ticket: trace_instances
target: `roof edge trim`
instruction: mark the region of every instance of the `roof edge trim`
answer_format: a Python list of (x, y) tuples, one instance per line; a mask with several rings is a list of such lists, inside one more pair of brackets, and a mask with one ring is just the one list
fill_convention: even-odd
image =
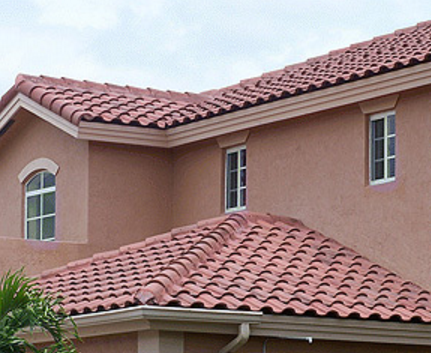
[(0, 113), (0, 130), (9, 122), (18, 111), (18, 110), (22, 108), (30, 112), (63, 131), (72, 136), (76, 138), (78, 137), (78, 127), (58, 115), (47, 109), (21, 93), (17, 93), (17, 94), (7, 105)]
[(251, 107), (211, 118), (164, 130), (159, 129), (118, 125), (96, 122), (81, 121), (77, 126), (42, 106), (21, 93), (16, 95), (0, 114), (0, 131), (21, 107), (29, 111), (74, 137), (83, 140), (108, 142), (164, 148), (172, 148), (253, 128), (316, 113), (323, 111), (378, 98), (431, 84), (431, 62), (355, 81), (312, 92)]
[(287, 98), (240, 110), (213, 118), (199, 121), (185, 125), (175, 127), (167, 130), (168, 143), (169, 147), (174, 147), (235, 132), (303, 116), (348, 105), (362, 102), (431, 84), (431, 62), (419, 65), (348, 83), (308, 93), (298, 96)]
[(362, 102), (398, 93), (402, 91), (421, 87), (431, 84), (431, 62), (356, 81), (272, 102), (267, 103), (215, 117), (163, 130), (148, 128), (124, 126), (95, 122), (80, 121), (78, 138), (90, 140), (140, 145), (167, 148), (171, 148), (250, 129), (256, 127), (300, 117), (352, 104), (358, 104)]
[(102, 123), (89, 122), (81, 121), (78, 128), (78, 139), (107, 142), (128, 144), (155, 147), (168, 148), (168, 141), (165, 130), (161, 130), (152, 128), (147, 128), (117, 125)]
[[(299, 337), (311, 337), (318, 340), (331, 340), (347, 342), (388, 343), (396, 344), (431, 346), (431, 325), (415, 323), (399, 323), (364, 320), (304, 317), (292, 316), (265, 315), (261, 312), (243, 312), (224, 310), (214, 310), (187, 308), (175, 308), (152, 306), (140, 306), (125, 309), (75, 316), (74, 320), (78, 327), (81, 337), (88, 337), (139, 331), (146, 330), (158, 330), (188, 332), (231, 334), (236, 334), (238, 324), (245, 323), (251, 324), (251, 336), (262, 337), (292, 338)], [(47, 337), (38, 331), (27, 337), (34, 343), (47, 342)]]

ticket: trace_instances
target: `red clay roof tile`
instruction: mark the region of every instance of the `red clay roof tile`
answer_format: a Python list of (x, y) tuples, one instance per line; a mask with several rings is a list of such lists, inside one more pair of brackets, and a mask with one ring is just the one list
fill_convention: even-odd
[(431, 294), (414, 284), (404, 281), (396, 275), (361, 256), (354, 251), (292, 219), (244, 212), (202, 222), (194, 226), (180, 228), (159, 236), (109, 252), (94, 255), (91, 259), (76, 261), (65, 267), (44, 272), (39, 279), (40, 285), (48, 291), (63, 296), (66, 310), (74, 314), (78, 314), (142, 304), (260, 311), (285, 314), (369, 318), (406, 321), (417, 320), (431, 323)]
[(198, 94), (156, 90), (149, 88), (144, 89), (128, 86), (119, 86), (111, 84), (102, 84), (89, 81), (79, 81), (66, 78), (61, 79), (43, 76), (18, 75), (14, 87), (3, 96), (0, 102), (1, 110), (18, 91), (75, 124), (79, 124), (81, 120), (159, 128), (165, 129), (190, 122), (208, 118), (263, 103), (341, 84), (369, 77), (431, 60), (431, 20), (409, 28), (399, 30), (394, 33), (377, 37), (368, 41), (354, 44), (349, 47), (333, 51), (328, 54), (309, 59), (305, 62), (287, 66), (283, 69), (265, 73), (259, 77), (243, 80), (239, 84)]

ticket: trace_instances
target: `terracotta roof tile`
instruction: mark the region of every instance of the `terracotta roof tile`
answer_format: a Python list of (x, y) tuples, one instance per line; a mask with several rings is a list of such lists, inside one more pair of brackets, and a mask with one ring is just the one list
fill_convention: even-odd
[(259, 77), (243, 80), (239, 84), (198, 94), (169, 91), (161, 91), (150, 88), (145, 89), (134, 87), (74, 80), (66, 78), (56, 78), (41, 76), (18, 75), (14, 87), (3, 96), (0, 102), (0, 110), (11, 100), (16, 93), (20, 92), (74, 124), (78, 124), (82, 120), (157, 128), (165, 129), (190, 122), (208, 118), (263, 103), (293, 96), (373, 76), (431, 60), (431, 20), (387, 35), (377, 37), (368, 41), (354, 44), (349, 47), (333, 51), (325, 55), (309, 59), (305, 62), (287, 66), (283, 69), (265, 73)]
[(74, 314), (107, 310), (141, 304), (261, 311), (286, 314), (370, 318), (407, 321), (416, 320), (431, 322), (431, 297), (430, 293), (361, 256), (354, 251), (292, 219), (244, 212), (201, 222), (194, 226), (178, 228), (169, 233), (149, 238), (142, 242), (123, 247), (118, 250), (94, 255), (91, 259), (76, 261), (58, 269), (44, 272), (39, 279), (40, 285), (48, 291), (63, 296), (66, 310)]

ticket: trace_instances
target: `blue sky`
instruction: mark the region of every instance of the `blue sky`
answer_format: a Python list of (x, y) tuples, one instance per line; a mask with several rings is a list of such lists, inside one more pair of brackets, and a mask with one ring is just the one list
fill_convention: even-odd
[(197, 92), (229, 85), (246, 78), (256, 76), (317, 55), (427, 20), (431, 19), (431, 1), (370, 0), (300, 0), (107, 0), (1, 0), (0, 23), (0, 94), (4, 93), (13, 83), (16, 75), (21, 72), (38, 75), (61, 76), (153, 88)]

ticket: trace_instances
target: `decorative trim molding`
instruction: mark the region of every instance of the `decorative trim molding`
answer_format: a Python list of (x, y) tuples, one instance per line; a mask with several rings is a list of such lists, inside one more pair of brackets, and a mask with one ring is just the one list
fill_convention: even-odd
[(103, 141), (107, 142), (129, 144), (146, 146), (168, 148), (168, 140), (165, 131), (152, 128), (147, 128), (98, 123), (81, 121), (79, 125), (78, 135), (78, 139), (94, 141)]
[(424, 86), (431, 84), (431, 63), (425, 63), (416, 66), (325, 89), (240, 110), (220, 116), (191, 123), (166, 130), (158, 130), (147, 128), (131, 127), (88, 122), (81, 122), (79, 126), (85, 128), (79, 138), (90, 140), (100, 140), (111, 142), (170, 148), (180, 146), (207, 139), (230, 134), (256, 127), (300, 117), (327, 110), (363, 102), (385, 96), (397, 94), (403, 91)]
[[(182, 332), (211, 333), (236, 335), (239, 324), (246, 323), (251, 324), (251, 336), (262, 337), (274, 337), (290, 339), (309, 337), (315, 340), (331, 340), (349, 342), (368, 342), (431, 346), (431, 324), (385, 322), (368, 320), (341, 319), (317, 317), (265, 315), (261, 312), (245, 312), (218, 310), (182, 308), (173, 308), (150, 306), (140, 306), (131, 308), (121, 309), (98, 313), (75, 316), (74, 320), (78, 327), (81, 338), (150, 330)], [(36, 331), (32, 334), (26, 333), (22, 334), (34, 343), (47, 342), (47, 336)]]
[(37, 171), (45, 170), (55, 175), (58, 173), (59, 167), (55, 162), (47, 158), (40, 158), (35, 160), (34, 160), (27, 164), (21, 171), (18, 176), (18, 180), (22, 183), (32, 174)]
[(9, 122), (18, 111), (18, 110), (22, 108), (32, 113), (63, 131), (76, 138), (78, 137), (78, 127), (70, 122), (42, 106), (21, 93), (18, 93), (0, 113), (0, 130)]
[(219, 137), (217, 138), (217, 142), (220, 148), (222, 148), (222, 149), (236, 146), (243, 145), (245, 144), (249, 136), (250, 131), (248, 130), (244, 130), (246, 131), (242, 131), (224, 136)]
[(389, 110), (394, 110), (398, 101), (399, 97), (399, 94), (396, 94), (392, 95), (376, 99), (359, 103), (359, 105), (361, 109), (363, 114), (366, 115), (377, 113)]
[[(81, 121), (77, 126), (38, 104), (20, 93), (6, 106), (0, 114), (0, 130), (13, 116), (19, 108), (23, 108), (33, 113), (74, 137), (80, 139), (166, 148), (171, 148), (188, 144), (198, 141), (230, 134), (256, 127), (300, 117), (327, 110), (360, 103), (364, 110), (372, 109), (382, 109), (379, 105), (395, 105), (397, 94), (406, 90), (422, 87), (431, 84), (431, 63), (424, 63), (419, 65), (328, 88), (297, 96), (255, 106), (212, 118), (206, 119), (166, 130)], [(384, 98), (380, 101), (375, 98), (393, 95), (387, 102)], [(370, 109), (367, 104), (368, 100), (374, 100), (369, 106), (375, 106)]]

